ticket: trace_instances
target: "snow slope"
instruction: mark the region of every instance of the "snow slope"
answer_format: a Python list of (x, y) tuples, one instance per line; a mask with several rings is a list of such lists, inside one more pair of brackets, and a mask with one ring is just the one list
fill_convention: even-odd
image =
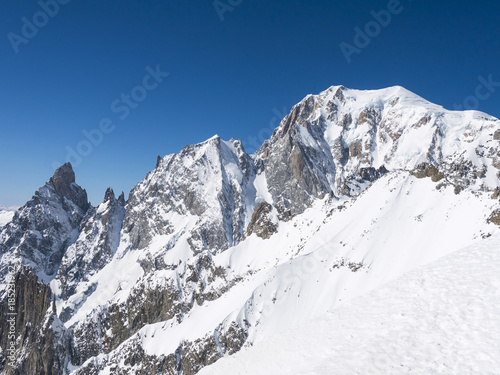
[[(216, 292), (219, 284), (237, 283), (218, 298), (192, 307), (180, 323), (175, 319), (147, 325), (108, 356), (99, 358), (105, 371), (111, 371), (122, 354), (133, 350), (139, 346), (149, 355), (159, 356), (175, 352), (180, 342), (209, 337), (219, 330), (228, 330), (233, 322), (248, 328), (246, 345), (259, 345), (288, 330), (309, 325), (311, 321), (388, 282), (417, 267), (436, 260), (462, 247), (483, 241), (483, 237), (500, 232), (494, 225), (486, 223), (487, 215), (496, 204), (489, 193), (455, 194), (452, 187), (438, 189), (430, 179), (418, 179), (405, 172), (395, 172), (382, 177), (356, 199), (324, 199), (289, 222), (280, 223), (279, 231), (266, 241), (252, 235), (239, 244), (213, 257), (214, 266), (226, 269), (225, 279), (210, 283), (205, 277), (201, 281)], [(167, 286), (170, 279), (184, 277), (176, 271), (156, 271), (150, 279), (138, 278), (136, 282)], [(100, 285), (73, 320), (65, 323), (70, 326), (104, 301)], [(126, 269), (131, 259), (123, 258), (114, 265), (113, 269)], [(103, 268), (101, 277), (111, 276), (110, 271)], [(139, 369), (122, 367), (131, 374)], [(307, 355), (314, 355), (318, 350), (310, 349)], [(111, 284), (109, 280), (102, 284), (104, 289)], [(283, 362), (290, 355), (285, 350)]]
[(294, 329), (275, 335), (201, 370), (200, 375), (249, 374), (261, 375), (296, 374), (379, 374), (384, 375), (395, 374), (474, 374), (489, 375), (500, 374), (500, 253), (499, 248), (500, 236), (495, 236), (453, 253), (431, 264), (419, 268), (373, 291), (355, 299), (319, 318)]
[(14, 215), (15, 211), (16, 210), (12, 210), (0, 209), (0, 228), (4, 226), (11, 221)]

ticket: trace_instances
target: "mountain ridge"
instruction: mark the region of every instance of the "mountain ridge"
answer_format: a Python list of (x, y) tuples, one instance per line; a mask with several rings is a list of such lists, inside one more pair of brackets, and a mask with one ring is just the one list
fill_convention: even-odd
[[(248, 156), (240, 140), (224, 141), (218, 136), (157, 159), (156, 166), (131, 191), (127, 200), (108, 189), (101, 204), (94, 208), (88, 201), (86, 191), (77, 185), (71, 164), (62, 165), (0, 232), (0, 267), (2, 277), (0, 302), (5, 303), (7, 275), (11, 265), (24, 270), (18, 275), (30, 288), (50, 293), (51, 305), (40, 301), (45, 319), (36, 318), (37, 329), (47, 338), (45, 346), (55, 353), (50, 359), (37, 360), (36, 337), (19, 338), (19, 353), (31, 353), (20, 358), (17, 368), (3, 365), (6, 375), (31, 370), (69, 374), (158, 372), (176, 374), (193, 374), (222, 357), (275, 333), (313, 318), (414, 268), (497, 232), (492, 215), (500, 209), (500, 121), (476, 111), (455, 112), (433, 104), (399, 86), (378, 90), (353, 90), (335, 85), (317, 95), (308, 95), (296, 105), (255, 153)], [(0, 323), (0, 334), (9, 328)], [(30, 311), (33, 320), (37, 311)]]

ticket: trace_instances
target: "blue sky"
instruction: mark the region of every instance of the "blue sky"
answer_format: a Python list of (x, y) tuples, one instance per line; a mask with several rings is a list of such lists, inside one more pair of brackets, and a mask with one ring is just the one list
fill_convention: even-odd
[[(400, 85), (451, 110), (456, 106), (474, 107), (500, 118), (500, 84), (492, 87), (487, 98), (477, 99), (475, 92), (482, 79), (500, 82), (500, 35), (498, 25), (500, 5), (497, 1), (362, 1), (350, 2), (340, 1), (206, 0), (156, 0), (144, 1), (60, 0), (56, 10), (53, 0), (34, 1), (4, 1), (0, 6), (0, 70), (2, 86), (0, 92), (0, 204), (21, 206), (53, 173), (55, 163), (63, 163), (72, 149), (80, 158), (74, 167), (78, 183), (86, 189), (93, 205), (102, 201), (107, 186), (126, 193), (155, 166), (156, 156), (177, 152), (185, 145), (200, 142), (218, 133), (223, 139), (240, 138), (249, 149), (268, 135), (270, 124), (276, 126), (287, 110), (309, 93), (317, 93), (332, 85), (342, 84), (350, 88), (371, 89)], [(372, 35), (368, 40), (355, 40), (356, 28)], [(356, 49), (347, 59), (340, 46), (342, 42)], [(374, 13), (381, 14), (380, 22), (375, 20)], [(93, 143), (83, 135), (87, 131)]]

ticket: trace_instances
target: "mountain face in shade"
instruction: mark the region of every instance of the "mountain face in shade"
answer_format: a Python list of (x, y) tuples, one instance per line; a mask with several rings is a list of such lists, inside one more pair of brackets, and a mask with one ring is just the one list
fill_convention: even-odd
[[(90, 206), (85, 191), (76, 184), (71, 164), (62, 165), (0, 232), (0, 313), (7, 314), (8, 270), (16, 268), (15, 278), (34, 301), (22, 324), (31, 322), (43, 340), (18, 328), (17, 363), (13, 368), (6, 360), (7, 342), (1, 341), (0, 366), (6, 374), (32, 373), (41, 374), (194, 374), (223, 357), (315, 319), (412, 269), (497, 234), (500, 221), (500, 120), (476, 111), (454, 112), (431, 103), (400, 87), (365, 92), (336, 85), (317, 95), (309, 95), (296, 105), (254, 155), (247, 154), (240, 140), (225, 141), (217, 136), (156, 160), (155, 168), (132, 189), (127, 200), (108, 189), (100, 206)], [(5, 322), (0, 325), (0, 334), (10, 329)]]

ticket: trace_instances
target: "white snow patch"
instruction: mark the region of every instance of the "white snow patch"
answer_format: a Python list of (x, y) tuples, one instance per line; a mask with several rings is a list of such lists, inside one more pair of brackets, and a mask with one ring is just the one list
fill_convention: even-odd
[(345, 375), (364, 374), (396, 375), (405, 374), (497, 374), (500, 367), (500, 279), (498, 271), (500, 267), (499, 236), (478, 243), (405, 275), (326, 314), (297, 328), (277, 334), (201, 370), (199, 375), (249, 374), (263, 375), (296, 374), (341, 374)]
[(256, 190), (256, 199), (255, 203), (259, 203), (261, 201), (265, 201), (268, 203), (272, 204), (273, 202), (272, 196), (269, 191), (268, 189), (267, 182), (265, 174), (265, 172), (262, 172), (256, 176), (254, 182), (254, 186)]

